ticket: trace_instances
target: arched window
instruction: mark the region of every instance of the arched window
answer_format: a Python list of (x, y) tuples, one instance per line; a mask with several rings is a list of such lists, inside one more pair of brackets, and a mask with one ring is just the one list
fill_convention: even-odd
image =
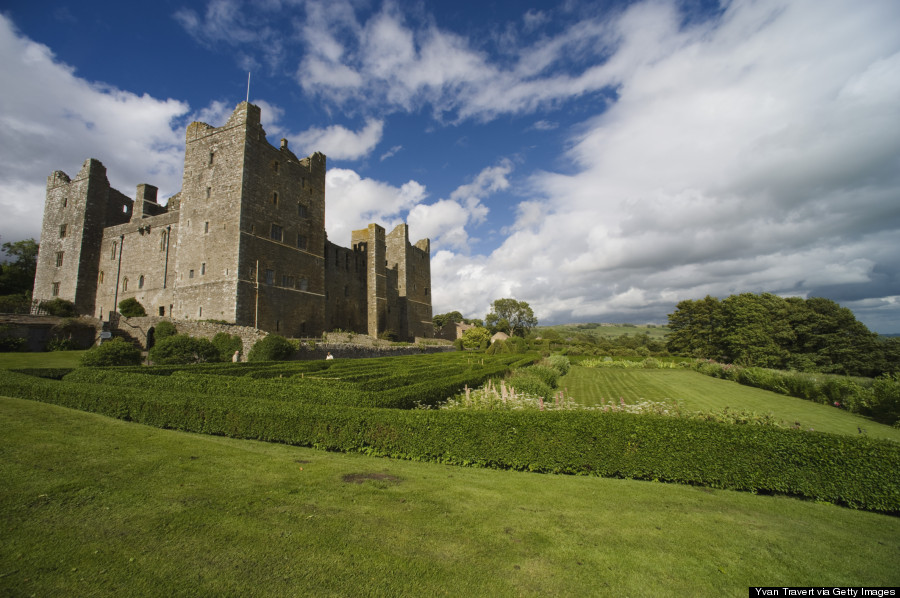
[(138, 282), (138, 287), (139, 289), (143, 289), (145, 280), (143, 275), (140, 275)]
[(162, 230), (161, 232), (160, 251), (164, 251), (166, 248), (168, 236), (168, 234), (166, 230)]
[(122, 287), (123, 292), (126, 292), (128, 289), (128, 279), (126, 276), (123, 280), (123, 289)]

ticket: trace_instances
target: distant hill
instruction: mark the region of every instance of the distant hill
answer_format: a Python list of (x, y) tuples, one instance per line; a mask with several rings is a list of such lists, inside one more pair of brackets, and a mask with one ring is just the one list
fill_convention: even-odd
[(543, 331), (552, 330), (564, 337), (569, 337), (579, 334), (587, 334), (594, 337), (614, 338), (626, 335), (646, 334), (657, 341), (665, 338), (669, 331), (668, 325), (646, 324), (639, 325), (627, 323), (573, 323), (569, 324), (536, 327), (534, 333), (540, 337)]

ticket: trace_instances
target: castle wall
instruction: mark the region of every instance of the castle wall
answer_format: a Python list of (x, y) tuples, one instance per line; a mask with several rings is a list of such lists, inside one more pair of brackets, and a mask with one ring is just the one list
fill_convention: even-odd
[(118, 303), (127, 298), (134, 298), (142, 304), (150, 315), (171, 316), (175, 303), (175, 286), (176, 278), (175, 263), (176, 249), (175, 242), (178, 232), (178, 211), (133, 221), (106, 228), (102, 240), (97, 278), (96, 309), (95, 317), (106, 319), (109, 312), (118, 310)]
[(353, 249), (344, 248), (326, 241), (325, 255), (326, 305), (326, 318), (325, 331), (341, 330), (366, 334), (368, 329), (366, 288), (367, 282), (367, 267), (365, 254)]

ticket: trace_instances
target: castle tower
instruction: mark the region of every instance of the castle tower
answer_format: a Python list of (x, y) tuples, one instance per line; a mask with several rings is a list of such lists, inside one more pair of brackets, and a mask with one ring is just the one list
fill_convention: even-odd
[(178, 272), (176, 317), (188, 319), (219, 319), (294, 336), (321, 334), (324, 321), (324, 211), (325, 156), (317, 153), (300, 161), (289, 149), (286, 139), (276, 148), (267, 142), (258, 106), (241, 102), (225, 125), (218, 128), (195, 122), (188, 126), (176, 268)]
[(49, 175), (33, 296), (35, 300), (49, 300), (57, 297), (75, 302), (77, 313), (93, 316), (98, 282), (101, 245), (104, 227), (126, 222), (130, 217), (133, 201), (110, 187), (103, 164), (95, 159), (88, 159), (73, 180), (60, 170)]

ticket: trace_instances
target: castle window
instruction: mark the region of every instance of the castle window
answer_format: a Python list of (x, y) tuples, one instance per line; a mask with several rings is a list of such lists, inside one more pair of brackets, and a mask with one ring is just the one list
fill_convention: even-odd
[(204, 233), (208, 233), (209, 231), (209, 222), (207, 221), (204, 226)]
[(61, 267), (63, 264), (64, 254), (65, 253), (61, 251), (56, 253), (56, 267)]
[(345, 285), (344, 290), (344, 296), (347, 297), (349, 296), (349, 286), (347, 285)]
[(209, 199), (211, 195), (211, 187), (206, 187), (206, 198)]
[(206, 265), (207, 264), (203, 263), (201, 265), (201, 270), (200, 274), (203, 275), (205, 275)]
[(59, 227), (59, 237), (62, 238), (66, 238), (67, 224), (61, 224)]
[(201, 318), (202, 318), (202, 306), (199, 306), (198, 311), (198, 317)]
[(114, 260), (116, 258), (118, 247), (118, 242), (114, 240), (111, 246), (111, 254), (110, 258)]
[(159, 316), (165, 316), (165, 306), (161, 306), (158, 308)]
[(294, 280), (292, 276), (284, 275), (282, 277), (282, 286), (288, 288), (293, 288), (294, 286)]
[(302, 218), (306, 218), (308, 217), (308, 213), (306, 205), (302, 204), (303, 203), (298, 203), (298, 216)]
[(277, 206), (278, 204), (278, 194), (277, 192), (273, 192), (273, 204)]
[(297, 248), (301, 249), (302, 250), (306, 250), (307, 248), (307, 237), (301, 234), (297, 234)]
[(189, 272), (189, 278), (194, 278), (194, 271), (192, 268)]
[(122, 291), (125, 292), (128, 290), (128, 279), (126, 276), (123, 280), (123, 286)]
[(209, 163), (208, 161), (209, 166), (212, 166), (214, 163), (214, 157), (215, 153), (211, 151), (209, 154)]
[(298, 284), (299, 290), (303, 291), (307, 291), (308, 289), (308, 280), (305, 278), (300, 278), (298, 282)]
[(139, 277), (138, 284), (138, 288), (143, 290), (145, 279), (143, 275), (140, 275)]
[(101, 270), (99, 274), (99, 283), (103, 283), (104, 281), (104, 271)]
[(63, 202), (63, 206), (64, 208), (67, 207), (67, 197), (64, 197)]
[(274, 172), (277, 174), (279, 171), (279, 162), (277, 161), (275, 161), (273, 165)]
[(429, 293), (429, 287), (425, 287), (424, 294), (427, 296)]
[(274, 270), (268, 269), (266, 271), (266, 284), (270, 285), (274, 285), (274, 283), (275, 275)]
[(59, 295), (60, 282), (53, 282), (51, 286), (51, 295), (55, 297)]
[(272, 239), (276, 241), (281, 242), (283, 237), (283, 231), (281, 226), (272, 223), (270, 235)]

